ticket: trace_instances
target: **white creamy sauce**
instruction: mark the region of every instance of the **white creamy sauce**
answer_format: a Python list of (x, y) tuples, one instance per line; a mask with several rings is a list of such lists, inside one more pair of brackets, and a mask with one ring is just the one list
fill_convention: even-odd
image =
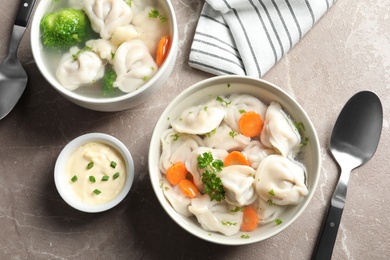
[(121, 191), (126, 181), (126, 165), (124, 160), (120, 153), (110, 146), (102, 143), (92, 142), (93, 143), (88, 143), (80, 147), (72, 153), (67, 162), (66, 167), (66, 173), (69, 184), (71, 186), (74, 193), (82, 202), (93, 205), (105, 203), (115, 198)]

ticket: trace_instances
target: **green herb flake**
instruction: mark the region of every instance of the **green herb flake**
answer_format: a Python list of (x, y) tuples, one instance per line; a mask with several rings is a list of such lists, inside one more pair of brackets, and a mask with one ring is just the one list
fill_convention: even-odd
[(110, 167), (115, 169), (117, 165), (118, 164), (114, 161), (111, 161), (110, 166)]
[(177, 134), (172, 134), (170, 137), (174, 140), (172, 141), (177, 141), (179, 139), (179, 135), (176, 133)]
[(241, 110), (240, 108), (239, 113), (242, 114), (246, 113), (246, 110), (242, 109)]
[(148, 13), (149, 18), (156, 18), (160, 19), (160, 21), (162, 24), (166, 22), (167, 20), (167, 18), (166, 17), (161, 15), (157, 9), (152, 9), (149, 13), (149, 15)]
[(74, 175), (71, 179), (71, 180), (73, 183), (77, 181), (78, 179), (76, 175)]
[(245, 210), (243, 209), (245, 208), (241, 207), (236, 206), (236, 208), (229, 211), (232, 212), (242, 212)]
[(236, 226), (237, 224), (237, 222), (225, 221), (227, 222), (223, 221), (222, 222), (221, 221), (222, 225), (227, 226)]
[(231, 104), (231, 101), (229, 102), (223, 99), (222, 97), (218, 96), (217, 98), (216, 96), (216, 100), (220, 102), (221, 104), (226, 106), (226, 107)]
[(275, 193), (273, 189), (272, 189), (267, 193), (270, 194), (271, 196), (275, 196)]
[(281, 219), (276, 219), (273, 221), (277, 224), (275, 225), (279, 225), (283, 223)]
[(113, 178), (114, 180), (118, 178), (119, 176), (119, 172), (116, 172), (113, 176)]
[(271, 206), (275, 206), (277, 204), (275, 203), (270, 199), (266, 201), (268, 202), (267, 203)]
[(95, 177), (93, 176), (89, 176), (89, 180), (91, 183), (95, 183), (96, 181)]
[(241, 237), (242, 239), (246, 239), (250, 238), (250, 236), (246, 234), (242, 234)]
[(101, 194), (101, 191), (98, 189), (96, 189), (92, 192), (97, 195)]
[(109, 180), (109, 176), (103, 176), (101, 180), (102, 181), (108, 181)]
[(88, 162), (87, 168), (88, 170), (92, 168), (94, 166), (94, 162), (93, 161), (89, 163)]
[(229, 132), (229, 136), (233, 138), (234, 140), (235, 136), (237, 136), (239, 133), (233, 130)]

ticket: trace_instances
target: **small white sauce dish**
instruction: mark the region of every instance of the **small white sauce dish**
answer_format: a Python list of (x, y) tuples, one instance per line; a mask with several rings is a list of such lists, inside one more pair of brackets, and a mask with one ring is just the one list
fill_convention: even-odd
[[(54, 179), (56, 187), (60, 195), (68, 205), (80, 211), (90, 213), (96, 213), (106, 211), (116, 206), (126, 197), (130, 190), (134, 179), (134, 163), (131, 154), (125, 145), (120, 141), (114, 137), (103, 133), (90, 133), (77, 137), (66, 145), (59, 155), (56, 162), (54, 172)], [(122, 157), (126, 166), (126, 179), (123, 187), (119, 194), (111, 200), (102, 204), (89, 204), (85, 203), (74, 193), (69, 177), (66, 173), (66, 165), (72, 153), (80, 147), (91, 142), (106, 144), (116, 150)]]

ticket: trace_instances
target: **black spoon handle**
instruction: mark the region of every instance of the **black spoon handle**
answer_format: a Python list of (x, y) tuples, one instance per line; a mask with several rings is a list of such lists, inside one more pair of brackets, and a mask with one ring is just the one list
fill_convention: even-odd
[(28, 22), (34, 7), (36, 0), (22, 0), (14, 24), (19, 26), (26, 27), (27, 27)]
[(330, 260), (331, 258), (339, 227), (343, 210), (343, 208), (336, 207), (332, 205), (330, 205), (325, 219), (324, 220), (322, 227), (312, 258), (312, 260)]

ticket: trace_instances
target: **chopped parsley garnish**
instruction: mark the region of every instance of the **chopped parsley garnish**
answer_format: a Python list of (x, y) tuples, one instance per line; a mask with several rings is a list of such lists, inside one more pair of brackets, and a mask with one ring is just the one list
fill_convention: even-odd
[(234, 137), (238, 135), (239, 133), (233, 130), (229, 132), (229, 136), (233, 138), (234, 140)]
[(241, 212), (245, 209), (242, 207), (240, 207), (236, 206), (236, 208), (229, 211), (232, 212)]
[(101, 191), (97, 189), (96, 189), (92, 192), (95, 193), (97, 195), (101, 194)]
[(275, 193), (273, 189), (272, 189), (267, 193), (270, 194), (271, 196), (275, 196)]
[(76, 175), (74, 175), (71, 179), (72, 182), (76, 182), (78, 179)]
[(267, 203), (271, 206), (275, 206), (277, 204), (275, 203), (270, 199), (266, 201), (268, 202)]
[(94, 162), (90, 162), (89, 164), (88, 162), (87, 168), (88, 170), (92, 168), (94, 166)]
[(250, 236), (246, 234), (242, 234), (241, 237), (241, 238), (246, 239), (250, 238)]
[(278, 225), (282, 224), (283, 223), (281, 219), (275, 219), (274, 222)]
[(242, 109), (241, 110), (240, 108), (239, 113), (242, 114), (246, 113), (246, 110)]
[(93, 176), (89, 176), (89, 180), (91, 183), (95, 183), (96, 181), (95, 177)]
[(231, 104), (231, 101), (229, 102), (225, 100), (219, 96), (215, 98), (217, 99), (216, 100), (220, 102), (221, 104), (226, 106), (226, 107)]
[(160, 21), (162, 24), (166, 22), (167, 20), (167, 18), (166, 17), (161, 15), (157, 9), (152, 9), (149, 13), (149, 15), (148, 13), (149, 18), (156, 18), (160, 19)]
[(179, 139), (179, 135), (177, 134), (173, 134), (169, 137), (172, 137), (173, 141), (177, 141)]
[(115, 161), (111, 161), (110, 165), (112, 168), (116, 168), (117, 164)]
[(202, 181), (204, 184), (204, 192), (209, 195), (211, 201), (215, 199), (215, 200), (220, 201), (225, 198), (225, 191), (223, 187), (221, 178), (217, 177), (216, 173), (222, 171), (223, 165), (223, 161), (216, 159), (215, 161), (210, 151), (205, 153), (201, 154), (197, 157), (198, 165), (199, 169), (207, 169), (202, 175)]
[(116, 172), (113, 176), (113, 178), (114, 180), (118, 178), (119, 176), (119, 172)]
[(233, 222), (227, 221), (226, 222), (224, 221), (220, 222), (223, 224), (221, 225), (228, 226), (236, 226), (237, 224), (237, 222)]
[[(301, 136), (303, 136), (304, 135), (305, 127), (303, 123), (301, 122), (299, 123), (294, 123), (294, 125), (298, 131)], [(303, 137), (301, 142), (300, 145), (301, 147), (306, 146), (309, 140), (308, 137)]]

